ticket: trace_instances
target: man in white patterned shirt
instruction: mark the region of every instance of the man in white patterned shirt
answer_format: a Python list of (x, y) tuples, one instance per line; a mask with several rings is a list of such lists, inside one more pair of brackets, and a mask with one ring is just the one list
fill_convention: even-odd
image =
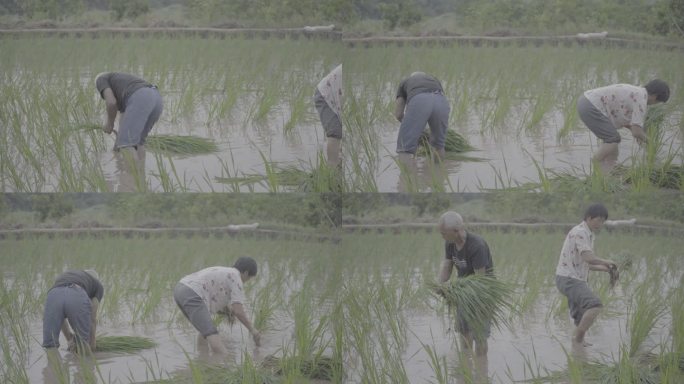
[(593, 160), (598, 163), (604, 173), (609, 172), (617, 162), (621, 138), (618, 129), (627, 127), (640, 145), (648, 141), (645, 131), (644, 124), (648, 105), (668, 101), (670, 93), (669, 86), (662, 80), (656, 79), (651, 81), (643, 87), (626, 84), (615, 84), (586, 91), (577, 101), (577, 110), (581, 119), (592, 132), (603, 142), (594, 156)]
[(260, 346), (260, 334), (253, 326), (244, 309), (246, 299), (242, 285), (257, 274), (257, 265), (254, 259), (247, 257), (241, 257), (235, 263), (233, 267), (224, 267), (218, 266), (206, 268), (186, 276), (181, 279), (174, 289), (174, 299), (184, 315), (208, 342), (212, 351), (216, 353), (225, 353), (226, 349), (221, 340), (217, 329), (212, 320), (211, 315), (219, 313), (229, 313), (235, 316), (249, 331), (256, 345)]
[(615, 263), (609, 260), (597, 258), (593, 250), (594, 233), (598, 232), (608, 217), (608, 211), (603, 204), (597, 203), (588, 207), (585, 213), (583, 222), (571, 229), (564, 241), (556, 271), (556, 285), (558, 289), (568, 300), (568, 306), (576, 327), (573, 337), (573, 343), (580, 346), (588, 346), (584, 339), (586, 332), (594, 322), (600, 312), (603, 305), (600, 300), (591, 290), (587, 282), (588, 270), (610, 272), (610, 268), (616, 268)]
[(315, 106), (319, 114), (320, 119), (325, 132), (327, 145), (326, 154), (328, 165), (333, 168), (338, 167), (341, 161), (341, 142), (343, 133), (342, 118), (342, 102), (343, 98), (342, 79), (342, 63), (336, 67), (317, 84), (314, 99)]

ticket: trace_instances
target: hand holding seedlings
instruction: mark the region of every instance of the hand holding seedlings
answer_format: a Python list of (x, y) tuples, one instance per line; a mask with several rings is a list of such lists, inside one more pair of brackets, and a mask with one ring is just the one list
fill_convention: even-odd
[(619, 279), (619, 272), (618, 268), (616, 264), (613, 263), (608, 266), (608, 270), (610, 277), (610, 288), (614, 287)]

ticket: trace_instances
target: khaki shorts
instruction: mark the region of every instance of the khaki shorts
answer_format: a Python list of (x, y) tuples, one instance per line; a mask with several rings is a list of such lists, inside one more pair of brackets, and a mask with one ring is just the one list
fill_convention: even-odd
[(567, 297), (570, 314), (574, 321), (574, 325), (578, 326), (585, 312), (589, 309), (603, 306), (600, 300), (590, 289), (586, 281), (581, 280), (569, 277), (556, 275), (556, 286), (561, 293)]

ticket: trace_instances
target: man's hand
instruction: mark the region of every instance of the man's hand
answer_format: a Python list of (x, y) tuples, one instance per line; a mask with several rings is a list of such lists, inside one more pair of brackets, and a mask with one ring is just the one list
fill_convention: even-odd
[(641, 145), (648, 143), (648, 138), (644, 131), (642, 127), (637, 125), (631, 125), (630, 128), (634, 138), (636, 139), (638, 144)]
[(442, 286), (438, 286), (433, 289), (433, 290), (436, 294), (444, 298), (446, 298), (446, 292), (444, 287)]
[(110, 134), (113, 132), (114, 128), (114, 124), (110, 122), (108, 122), (104, 124), (102, 129), (105, 133)]
[(613, 288), (619, 279), (619, 271), (617, 265), (613, 263), (611, 263), (608, 267), (608, 272), (610, 276), (610, 286)]
[(254, 330), (253, 334), (252, 332), (252, 337), (257, 347), (261, 346), (261, 335), (258, 331)]

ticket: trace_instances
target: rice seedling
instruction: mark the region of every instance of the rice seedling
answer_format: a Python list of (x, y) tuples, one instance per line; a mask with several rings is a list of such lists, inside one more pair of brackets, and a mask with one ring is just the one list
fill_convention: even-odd
[(146, 140), (146, 147), (151, 151), (166, 153), (177, 155), (191, 155), (206, 154), (218, 152), (219, 148), (217, 144), (210, 139), (194, 136), (162, 135), (150, 135)]
[(306, 378), (317, 380), (331, 381), (335, 382), (338, 377), (338, 373), (342, 368), (341, 362), (334, 359), (328, 356), (316, 356), (304, 359), (292, 357), (279, 358), (273, 355), (265, 356), (261, 366), (269, 370), (275, 375), (280, 376), (287, 372), (291, 372), (292, 370), (296, 370), (298, 374)]
[(132, 336), (98, 336), (96, 339), (96, 351), (99, 352), (128, 353), (134, 353), (139, 350), (153, 348), (157, 345), (152, 339), (144, 337)]
[(510, 313), (516, 311), (512, 304), (512, 289), (508, 284), (491, 276), (476, 274), (462, 278), (457, 278), (452, 282), (445, 285), (432, 283), (427, 286), (436, 292), (436, 294), (443, 297), (447, 305), (459, 311), (464, 321), (474, 327), (476, 333), (478, 327), (484, 327), (488, 319), (494, 327), (509, 326)]

